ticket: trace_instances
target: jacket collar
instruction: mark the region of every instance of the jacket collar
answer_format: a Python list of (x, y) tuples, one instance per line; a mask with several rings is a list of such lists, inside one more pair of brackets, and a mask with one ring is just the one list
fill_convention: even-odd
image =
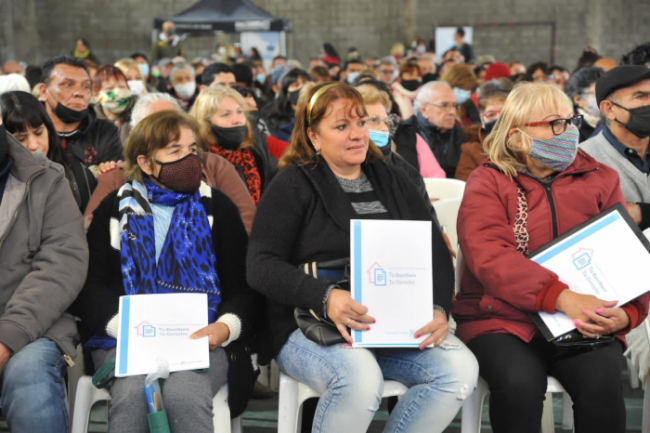
[(31, 177), (39, 172), (44, 171), (45, 166), (48, 161), (40, 152), (33, 154), (19, 142), (9, 133), (7, 131), (8, 153), (13, 160), (13, 165), (10, 170), (11, 175), (21, 182), (25, 183)]
[[(326, 210), (338, 225), (345, 231), (350, 232), (350, 219), (359, 219), (359, 215), (355, 211), (349, 199), (341, 187), (334, 174), (323, 158), (319, 158), (317, 162), (299, 166), (316, 190), (323, 202)], [(376, 161), (372, 163), (363, 163), (362, 168), (372, 185), (379, 199), (388, 211), (391, 219), (409, 219), (410, 215), (406, 201), (397, 190), (397, 180), (383, 161)]]

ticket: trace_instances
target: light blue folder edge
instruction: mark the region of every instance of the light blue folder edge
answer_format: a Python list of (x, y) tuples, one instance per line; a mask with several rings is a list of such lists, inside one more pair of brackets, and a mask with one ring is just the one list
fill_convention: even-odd
[[(362, 278), (361, 247), (361, 221), (354, 221), (353, 224), (354, 248), (354, 259), (355, 263), (354, 274), (355, 272), (354, 287), (355, 299), (357, 303), (362, 303), (362, 292), (361, 287), (362, 283), (361, 278)], [(362, 342), (362, 331), (354, 330), (354, 342), (358, 344)]]
[[(361, 240), (362, 234), (361, 225), (361, 221), (354, 221), (353, 224), (354, 248), (353, 252), (355, 265), (354, 271), (355, 275), (354, 282), (354, 298), (357, 303), (362, 303), (361, 276), (362, 276), (361, 249)], [(362, 336), (363, 332), (358, 330), (354, 330), (354, 343), (361, 347), (419, 347), (419, 343), (385, 344), (362, 343)]]
[(120, 345), (120, 363), (119, 374), (123, 375), (128, 373), (128, 349), (130, 304), (130, 296), (121, 296), (121, 322)]
[(576, 244), (607, 226), (621, 219), (621, 215), (617, 212), (613, 212), (612, 214), (585, 230), (569, 240), (543, 253), (539, 256), (531, 259), (537, 263), (542, 264), (569, 248), (573, 247)]

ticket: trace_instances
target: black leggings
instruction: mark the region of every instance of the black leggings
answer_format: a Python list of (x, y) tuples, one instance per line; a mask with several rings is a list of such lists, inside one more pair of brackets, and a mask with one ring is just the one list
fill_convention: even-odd
[(540, 427), (548, 375), (554, 376), (562, 385), (571, 397), (573, 402), (575, 429), (576, 433), (625, 433), (625, 408), (621, 384), (622, 356), (623, 346), (618, 340), (596, 350), (565, 357), (556, 356), (553, 344), (541, 338), (535, 338), (529, 344), (514, 336), (506, 334), (486, 334), (471, 340), (468, 345), (478, 360), (481, 376), (489, 385), (490, 393), (489, 408), (491, 425), (494, 433), (505, 433), (538, 432)]

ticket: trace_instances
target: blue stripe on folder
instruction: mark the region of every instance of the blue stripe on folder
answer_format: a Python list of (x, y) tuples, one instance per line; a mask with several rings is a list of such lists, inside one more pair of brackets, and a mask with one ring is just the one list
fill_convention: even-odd
[[(354, 273), (355, 276), (354, 281), (354, 297), (356, 302), (362, 303), (361, 289), (362, 279), (361, 244), (361, 221), (354, 221), (353, 225), (354, 247), (354, 262), (355, 266)], [(354, 341), (358, 343), (362, 342), (362, 332), (358, 330), (354, 330)]]
[(552, 248), (539, 256), (531, 259), (540, 265), (557, 255), (600, 230), (612, 223), (622, 218), (618, 212), (613, 212), (612, 214), (585, 230), (581, 232), (574, 237), (554, 248)]
[(120, 367), (119, 374), (127, 374), (128, 350), (129, 326), (130, 304), (130, 297), (125, 296), (121, 298), (122, 303), (121, 320), (120, 347)]

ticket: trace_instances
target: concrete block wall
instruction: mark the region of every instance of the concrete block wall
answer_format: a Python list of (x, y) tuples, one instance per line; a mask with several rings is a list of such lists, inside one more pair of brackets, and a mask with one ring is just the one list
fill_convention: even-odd
[[(275, 15), (292, 21), (294, 31), (287, 36), (289, 53), (303, 63), (318, 55), (322, 42), (332, 42), (343, 58), (349, 46), (355, 46), (365, 57), (386, 55), (395, 42), (407, 43), (415, 35), (428, 39), (433, 38), (436, 25), (485, 24), (489, 26), (475, 28), (475, 49), (478, 54), (491, 54), (505, 62), (517, 60), (527, 64), (541, 60), (550, 62), (551, 44), (551, 27), (547, 25), (522, 27), (493, 27), (488, 24), (515, 22), (556, 22), (555, 62), (573, 70), (578, 57), (586, 45), (592, 45), (603, 54), (617, 59), (638, 44), (650, 40), (650, 3), (646, 0), (452, 0), (251, 0), (257, 5)], [(71, 52), (78, 37), (89, 39), (97, 56), (104, 62), (113, 62), (136, 51), (149, 52), (153, 19), (157, 16), (170, 16), (194, 4), (195, 0), (0, 0), (0, 63), (12, 58), (38, 64), (53, 55)], [(236, 41), (236, 34), (193, 38), (186, 41), (187, 57), (206, 56), (213, 52), (217, 41)]]

